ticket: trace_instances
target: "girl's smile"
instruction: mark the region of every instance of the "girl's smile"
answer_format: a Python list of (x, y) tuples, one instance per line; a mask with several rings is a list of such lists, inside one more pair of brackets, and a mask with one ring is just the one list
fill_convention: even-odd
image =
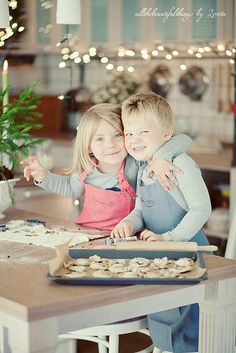
[(125, 148), (124, 141), (124, 137), (122, 133), (116, 129), (109, 123), (104, 120), (101, 120), (90, 143), (90, 149), (94, 156), (98, 161), (98, 166), (101, 171), (107, 173), (111, 173), (118, 170), (126, 156), (127, 156), (127, 152)]

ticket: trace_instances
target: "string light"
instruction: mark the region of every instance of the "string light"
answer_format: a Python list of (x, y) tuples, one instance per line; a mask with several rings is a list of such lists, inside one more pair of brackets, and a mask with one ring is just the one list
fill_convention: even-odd
[(108, 62), (108, 58), (106, 57), (102, 57), (100, 61), (102, 62), (100, 63), (104, 63), (103, 64)]
[(174, 56), (178, 56), (179, 54), (180, 53), (176, 50), (173, 50), (172, 53)]
[(70, 54), (66, 54), (64, 55), (63, 56), (63, 60), (68, 60), (70, 56), (68, 55)]
[(224, 51), (225, 49), (225, 45), (221, 43), (217, 45), (217, 49), (220, 51)]
[(81, 58), (80, 57), (76, 57), (74, 60), (74, 64), (75, 62), (76, 64), (81, 62)]
[(172, 55), (170, 54), (168, 54), (164, 57), (168, 60), (171, 60), (172, 59)]
[(143, 49), (140, 51), (142, 55), (147, 55), (148, 53), (147, 49)]
[(106, 67), (107, 70), (113, 70), (114, 69), (114, 65), (112, 64), (108, 64)]
[(142, 54), (142, 58), (145, 60), (148, 60), (152, 57), (148, 54)]
[(158, 57), (158, 53), (159, 54), (157, 50), (153, 50), (152, 52), (152, 56), (156, 57), (157, 55)]
[[(5, 29), (5, 30), (0, 31), (0, 47), (2, 47), (5, 45), (5, 41), (15, 34), (15, 33), (24, 31), (25, 27), (20, 25), (15, 20), (12, 24), (11, 22), (13, 21), (13, 16), (11, 15), (9, 16), (10, 26), (6, 28)], [(18, 5), (18, 1), (14, 0), (10, 0), (12, 1), (8, 1), (9, 9), (10, 7), (12, 12), (13, 11), (17, 9)]]
[(66, 67), (66, 63), (64, 61), (59, 63), (59, 68), (63, 68)]
[(135, 52), (132, 50), (125, 50), (125, 55), (130, 56), (135, 56)]
[(226, 50), (226, 55), (228, 56), (232, 56), (233, 54), (230, 50)]
[(72, 53), (71, 53), (69, 57), (70, 57), (70, 59), (74, 60), (75, 58), (79, 56), (79, 52), (75, 51)]
[(88, 63), (91, 61), (90, 56), (87, 54), (86, 53), (83, 57), (83, 62), (87, 64)]
[(62, 47), (61, 54), (67, 54), (71, 51), (70, 50), (68, 47), (64, 47), (63, 49)]
[(118, 54), (119, 57), (121, 57), (125, 56), (125, 51), (122, 47), (122, 49), (119, 49)]
[(53, 5), (51, 1), (44, 1), (42, 2), (41, 3), (41, 7), (42, 7), (46, 10), (52, 7), (53, 7)]
[(96, 56), (97, 52), (95, 47), (91, 47), (90, 49), (89, 47), (89, 55), (93, 57), (94, 56)]
[[(72, 44), (68, 42), (66, 47), (61, 50), (64, 60), (70, 59), (76, 64), (80, 63), (82, 59), (85, 64), (91, 62), (92, 57), (99, 59), (102, 64), (106, 64), (105, 66), (106, 70), (110, 71), (114, 69), (119, 72), (125, 71), (125, 66), (121, 65), (114, 66), (114, 64), (108, 62), (111, 60), (124, 57), (128, 60), (133, 57), (136, 59), (151, 60), (158, 56), (160, 59), (171, 60), (180, 60), (186, 56), (186, 51), (191, 56), (193, 55), (200, 60), (204, 54), (204, 58), (212, 58), (212, 56), (221, 58), (230, 57), (236, 52), (236, 48), (228, 46), (226, 49), (224, 44), (220, 43), (212, 45), (208, 44), (197, 47), (197, 45), (187, 48), (184, 45), (180, 50), (178, 45), (178, 50), (170, 46), (170, 47), (159, 45), (155, 49), (145, 48), (140, 48), (139, 51), (130, 48), (118, 47), (115, 52), (107, 51), (103, 48), (90, 47), (87, 53), (82, 53), (82, 58), (79, 57), (79, 52), (72, 49)], [(135, 67), (130, 66), (126, 68), (127, 72), (133, 72)], [(181, 70), (186, 70), (186, 65), (182, 64), (179, 66)], [(67, 34), (64, 38), (68, 41), (68, 35), (71, 36), (71, 34)], [(59, 67), (66, 67), (66, 63), (64, 66)], [(62, 43), (64, 39), (59, 43)], [(70, 56), (65, 56), (67, 54)]]
[(18, 5), (16, 0), (13, 0), (8, 2), (9, 7), (13, 8), (11, 9), (13, 10), (17, 8), (17, 4)]
[(129, 66), (127, 69), (127, 71), (131, 73), (134, 72), (134, 67), (133, 66)]
[(124, 67), (122, 65), (118, 65), (120, 66), (117, 66), (117, 71), (120, 72), (124, 71)]

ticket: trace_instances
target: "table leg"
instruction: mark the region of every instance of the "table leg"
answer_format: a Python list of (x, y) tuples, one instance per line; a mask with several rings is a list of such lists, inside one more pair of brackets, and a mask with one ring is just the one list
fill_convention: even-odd
[(57, 348), (58, 340), (58, 331), (57, 322), (56, 318), (52, 318), (30, 322), (24, 321), (8, 315), (1, 314), (1, 323), (2, 321), (4, 335), (2, 334), (4, 341), (1, 345), (3, 348), (3, 353), (38, 353), (36, 352), (45, 353), (55, 353)]
[(231, 353), (235, 353), (236, 331), (236, 279), (230, 279), (215, 283), (209, 284), (206, 288), (206, 301), (200, 304), (199, 348), (199, 353), (220, 353), (224, 352)]

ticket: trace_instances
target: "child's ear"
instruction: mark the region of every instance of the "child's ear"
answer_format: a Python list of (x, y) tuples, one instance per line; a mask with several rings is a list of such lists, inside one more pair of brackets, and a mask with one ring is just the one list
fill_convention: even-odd
[(170, 140), (173, 134), (173, 133), (172, 129), (171, 131), (166, 131), (164, 135), (164, 137), (165, 141), (166, 141)]

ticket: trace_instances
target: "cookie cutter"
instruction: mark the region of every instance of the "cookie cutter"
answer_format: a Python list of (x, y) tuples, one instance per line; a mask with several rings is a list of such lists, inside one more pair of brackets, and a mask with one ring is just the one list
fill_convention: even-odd
[(6, 224), (0, 224), (0, 232), (5, 232), (6, 230)]
[(27, 225), (30, 226), (38, 225), (42, 224), (42, 225), (46, 226), (46, 222), (41, 220), (35, 219), (27, 219), (26, 222)]

